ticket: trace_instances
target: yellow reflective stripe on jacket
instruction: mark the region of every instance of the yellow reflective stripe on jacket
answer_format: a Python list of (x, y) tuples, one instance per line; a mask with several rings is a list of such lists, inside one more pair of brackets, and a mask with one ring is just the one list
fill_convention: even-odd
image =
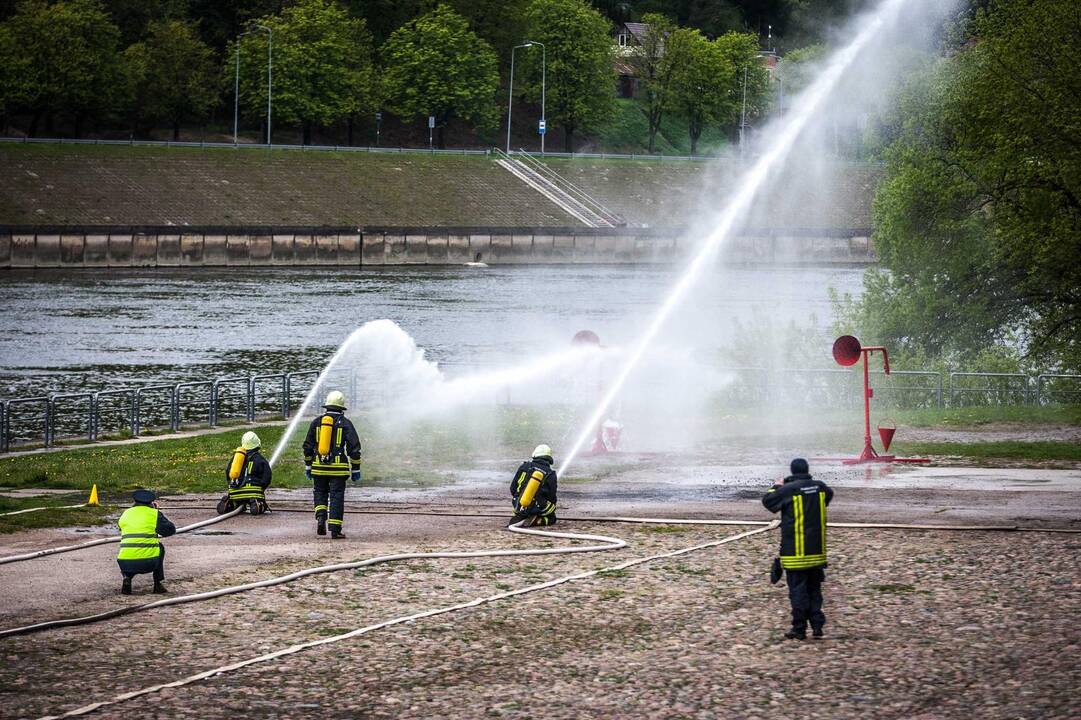
[(805, 546), (804, 529), (805, 521), (802, 495), (795, 495), (793, 499), (794, 524), (795, 556), (802, 557), (805, 553)]
[(143, 505), (137, 505), (126, 510), (117, 522), (121, 532), (121, 540), (117, 556), (118, 560), (131, 560), (154, 559), (160, 556), (161, 546), (156, 532), (158, 512), (155, 508)]
[(793, 556), (789, 556), (781, 555), (780, 558), (782, 567), (788, 569), (807, 569), (823, 565), (827, 562), (825, 554), (815, 554), (817, 555)]
[(827, 522), (826, 499), (825, 493), (819, 491), (818, 495), (819, 499), (819, 514), (821, 538), (821, 552), (824, 557), (827, 553), (827, 547), (826, 543), (827, 533)]

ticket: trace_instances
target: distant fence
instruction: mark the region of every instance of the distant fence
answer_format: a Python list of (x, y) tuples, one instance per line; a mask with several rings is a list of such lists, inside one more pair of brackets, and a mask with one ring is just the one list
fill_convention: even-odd
[[(292, 418), (317, 381), (321, 371), (303, 370), (294, 372), (225, 377), (172, 384), (151, 384), (130, 388), (111, 388), (96, 392), (62, 393), (0, 401), (0, 453), (24, 446), (53, 446), (63, 439), (95, 441), (105, 436), (138, 436), (149, 432), (180, 431), (194, 427), (216, 427), (224, 422)], [(889, 377), (880, 371), (871, 373), (875, 402), (879, 408), (894, 409), (1081, 403), (1081, 375), (1062, 374), (952, 373), (947, 376), (935, 371), (894, 371)], [(747, 406), (779, 405), (854, 408), (862, 406), (862, 378), (859, 372), (837, 368), (772, 370), (761, 368), (730, 368), (733, 379), (719, 399)], [(378, 407), (395, 394), (376, 382), (361, 380), (355, 370), (333, 373), (328, 381), (348, 391), (348, 398), (365, 398), (357, 407)], [(492, 398), (496, 403), (513, 404), (511, 389), (502, 387)]]
[[(192, 141), (117, 140), (56, 138), (1, 137), (0, 142), (19, 144), (52, 144), (165, 147), (250, 150), (288, 150), (318, 152), (349, 152), (383, 154), (425, 154), (490, 156), (492, 150), (487, 148), (459, 149), (418, 148), (373, 146), (272, 144), (240, 143)], [(707, 161), (721, 159), (738, 159), (738, 156), (639, 154), (582, 152), (576, 153), (546, 151), (540, 156), (564, 158), (689, 161)], [(521, 151), (511, 151), (510, 155), (517, 155)]]

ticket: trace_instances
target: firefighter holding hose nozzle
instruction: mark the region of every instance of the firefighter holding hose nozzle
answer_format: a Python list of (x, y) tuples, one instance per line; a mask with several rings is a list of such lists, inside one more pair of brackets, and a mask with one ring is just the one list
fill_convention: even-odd
[(792, 628), (784, 634), (787, 639), (805, 640), (808, 621), (815, 638), (822, 638), (826, 618), (822, 610), (823, 599), (821, 589), (827, 563), (826, 533), (827, 527), (827, 509), (834, 492), (824, 483), (810, 476), (808, 462), (801, 457), (790, 462), (791, 475), (774, 485), (762, 498), (763, 505), (772, 513), (781, 512), (781, 540), (779, 557), (775, 560), (771, 578), (776, 583), (782, 571), (786, 577), (792, 614)]
[(226, 469), (227, 494), (218, 503), (217, 510), (219, 514), (225, 514), (239, 507), (255, 516), (270, 511), (265, 498), (265, 492), (272, 482), (272, 472), (270, 464), (261, 453), (261, 440), (255, 432), (249, 430), (242, 437), (240, 446), (236, 448)]
[(538, 525), (545, 526), (555, 524), (557, 519), (555, 514), (557, 499), (557, 473), (552, 467), (553, 461), (551, 448), (547, 445), (541, 444), (535, 448), (531, 459), (521, 464), (511, 482), (510, 489), (515, 514), (512, 522), (526, 521), (525, 526)]
[(340, 391), (333, 391), (328, 394), (324, 405), (326, 412), (312, 421), (303, 444), (306, 476), (312, 481), (314, 490), (314, 505), (318, 535), (325, 535), (329, 524), (332, 539), (345, 538), (343, 527), (345, 485), (350, 478), (355, 484), (360, 481), (361, 446), (357, 432), (351, 421), (345, 417), (345, 397)]

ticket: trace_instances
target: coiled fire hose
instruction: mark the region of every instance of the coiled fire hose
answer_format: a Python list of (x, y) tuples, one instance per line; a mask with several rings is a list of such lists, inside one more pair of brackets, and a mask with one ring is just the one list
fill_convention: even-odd
[[(362, 627), (345, 633), (291, 646), (275, 651), (204, 671), (187, 677), (125, 693), (57, 715), (44, 716), (38, 720), (49, 720), (86, 715), (106, 707), (171, 688), (181, 687), (257, 664), (268, 662), (317, 647), (347, 640), (388, 627), (470, 608), (508, 598), (544, 590), (564, 584), (658, 560), (682, 555), (732, 542), (770, 530), (779, 524), (775, 521), (765, 526), (724, 538), (677, 550), (631, 560), (601, 569), (586, 571), (521, 588), (474, 599), (463, 603), (427, 610)], [(546, 537), (599, 541), (605, 544), (588, 546), (570, 546), (529, 550), (505, 550), (438, 553), (412, 553), (375, 558), (357, 563), (343, 564), (354, 567), (405, 559), (520, 556), (613, 550), (625, 547), (627, 542), (614, 537), (545, 531), (510, 525), (507, 529), (513, 532)]]

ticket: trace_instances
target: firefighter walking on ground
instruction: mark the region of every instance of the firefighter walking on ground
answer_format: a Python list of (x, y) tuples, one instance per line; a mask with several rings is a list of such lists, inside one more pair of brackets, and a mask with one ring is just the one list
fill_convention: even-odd
[(327, 412), (313, 419), (303, 444), (306, 476), (312, 481), (314, 490), (314, 505), (318, 535), (325, 535), (328, 524), (333, 539), (345, 538), (343, 531), (344, 500), (346, 481), (360, 482), (361, 445), (355, 427), (345, 415), (345, 398), (341, 392), (333, 391), (328, 394), (324, 407)]
[[(781, 512), (781, 538), (779, 564), (786, 577), (792, 611), (792, 627), (784, 636), (789, 639), (805, 640), (808, 621), (815, 639), (822, 637), (826, 618), (822, 610), (823, 599), (821, 589), (827, 563), (827, 508), (834, 493), (825, 483), (813, 479), (809, 472), (809, 465), (805, 459), (797, 458), (790, 463), (791, 475), (780, 481), (766, 493), (762, 500), (764, 507), (774, 513)], [(779, 579), (775, 561), (774, 582)]]
[(249, 431), (242, 436), (241, 444), (234, 452), (226, 469), (227, 495), (220, 500), (217, 508), (218, 514), (225, 514), (239, 507), (255, 516), (270, 511), (265, 498), (265, 492), (272, 482), (272, 472), (270, 464), (261, 453), (261, 440), (255, 432)]
[(121, 537), (117, 561), (123, 577), (121, 593), (129, 596), (132, 591), (132, 578), (138, 574), (153, 573), (153, 592), (159, 594), (167, 592), (163, 584), (165, 551), (158, 537), (168, 537), (176, 533), (176, 526), (157, 509), (156, 495), (151, 490), (141, 489), (133, 492), (134, 505), (123, 512), (118, 521)]
[(553, 461), (551, 447), (543, 444), (536, 447), (531, 458), (520, 465), (511, 482), (510, 489), (514, 514), (513, 522), (528, 520), (525, 526), (534, 525), (546, 526), (556, 524), (557, 482), (557, 473), (552, 467)]

